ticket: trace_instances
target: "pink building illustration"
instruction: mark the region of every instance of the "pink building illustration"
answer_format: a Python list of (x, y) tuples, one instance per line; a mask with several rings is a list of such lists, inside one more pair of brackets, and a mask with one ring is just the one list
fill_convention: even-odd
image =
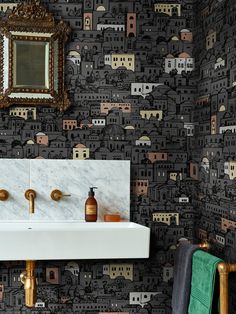
[(128, 13), (127, 16), (127, 37), (136, 37), (136, 13)]
[(184, 29), (179, 33), (181, 34), (180, 37), (182, 41), (186, 41), (191, 42), (193, 41), (193, 33), (190, 31), (186, 29)]
[(147, 195), (148, 191), (148, 186), (149, 184), (148, 180), (136, 180), (131, 182), (131, 193), (135, 195)]
[(93, 16), (92, 13), (91, 13), (87, 12), (89, 13), (84, 13), (84, 30), (86, 30), (91, 31), (92, 29), (92, 20)]
[(36, 134), (36, 140), (37, 144), (46, 145), (47, 147), (49, 142), (48, 137), (45, 133), (40, 132)]
[(55, 284), (60, 284), (60, 279), (59, 268), (57, 267), (47, 267), (46, 270), (46, 280), (48, 283)]
[(168, 159), (167, 153), (163, 152), (149, 152), (147, 153), (147, 157), (153, 164), (156, 161), (167, 161)]
[(72, 130), (76, 128), (77, 128), (77, 120), (71, 119), (65, 119), (67, 120), (63, 120), (63, 130)]

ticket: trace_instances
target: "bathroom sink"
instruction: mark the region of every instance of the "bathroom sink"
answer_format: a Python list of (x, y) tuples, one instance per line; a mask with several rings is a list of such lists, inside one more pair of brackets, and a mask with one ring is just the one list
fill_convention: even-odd
[(33, 222), (0, 222), (0, 260), (52, 260), (75, 259), (98, 259), (133, 258), (149, 258), (150, 229), (141, 225), (130, 222), (120, 222), (116, 223), (100, 222), (93, 223), (77, 222)]

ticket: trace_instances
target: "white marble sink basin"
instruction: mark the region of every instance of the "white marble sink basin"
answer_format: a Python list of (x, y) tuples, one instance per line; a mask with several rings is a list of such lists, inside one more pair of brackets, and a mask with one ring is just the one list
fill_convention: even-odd
[(0, 260), (52, 260), (75, 259), (100, 259), (133, 258), (149, 258), (150, 229), (135, 223), (129, 222), (110, 223), (104, 222), (89, 223), (81, 222), (15, 222), (0, 222)]

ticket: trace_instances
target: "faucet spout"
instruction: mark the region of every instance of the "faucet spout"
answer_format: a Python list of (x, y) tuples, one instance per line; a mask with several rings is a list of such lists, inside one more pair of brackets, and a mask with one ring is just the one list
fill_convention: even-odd
[(28, 189), (25, 193), (25, 197), (28, 201), (29, 199), (29, 213), (32, 214), (35, 212), (35, 204), (36, 192), (34, 190), (30, 189)]
[(25, 295), (25, 305), (28, 307), (34, 307), (35, 303), (36, 303), (37, 293), (37, 281), (35, 275), (35, 261), (29, 260), (30, 261), (26, 261), (26, 270), (20, 275), (21, 281), (24, 285)]

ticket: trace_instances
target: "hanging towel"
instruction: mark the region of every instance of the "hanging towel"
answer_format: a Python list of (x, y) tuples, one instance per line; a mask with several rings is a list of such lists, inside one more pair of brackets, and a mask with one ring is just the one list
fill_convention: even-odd
[(172, 314), (188, 314), (188, 308), (190, 295), (191, 285), (192, 263), (192, 256), (195, 251), (199, 249), (198, 245), (194, 245), (187, 243), (181, 243), (177, 249), (175, 254), (174, 269), (174, 278), (172, 298)]
[[(215, 277), (218, 263), (222, 262), (222, 260), (204, 251), (198, 250), (193, 255), (192, 274), (191, 289), (190, 302), (188, 310), (188, 314), (197, 314), (195, 313), (204, 314), (212, 314), (218, 311), (212, 311), (213, 303), (213, 299), (215, 283)], [(218, 304), (219, 294), (215, 303), (216, 309)]]

